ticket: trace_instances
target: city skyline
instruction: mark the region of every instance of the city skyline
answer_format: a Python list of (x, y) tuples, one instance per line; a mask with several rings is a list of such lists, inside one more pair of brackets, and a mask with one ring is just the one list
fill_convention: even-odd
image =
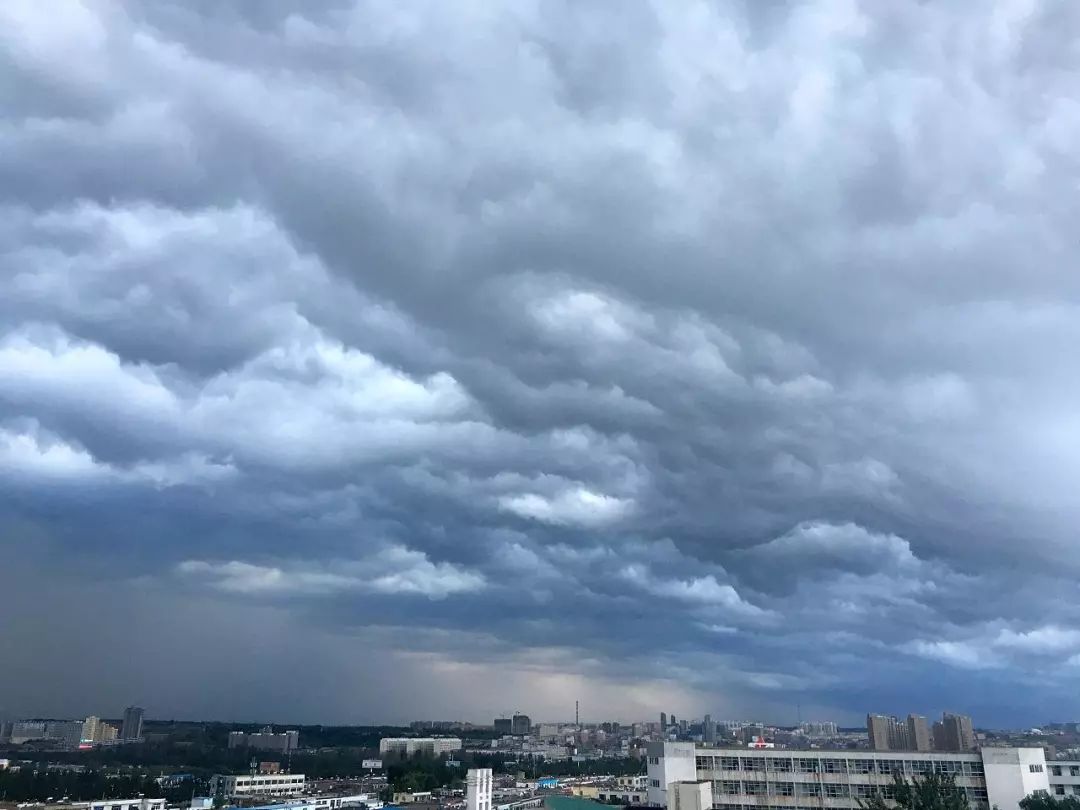
[(1080, 714), (1080, 548), (1074, 479), (1080, 468), (1080, 279), (1074, 158), (1080, 3), (861, 3), (850, 0), (581, 3), (395, 3), (384, 0), (77, 2), (58, 15), (50, 3), (0, 2), (0, 588), (0, 704), (13, 715), (67, 715), (137, 702), (156, 716), (356, 723), (448, 715), (489, 719), (528, 705), (528, 716), (637, 717), (815, 717), (860, 726), (867, 712), (956, 711), (992, 728)]

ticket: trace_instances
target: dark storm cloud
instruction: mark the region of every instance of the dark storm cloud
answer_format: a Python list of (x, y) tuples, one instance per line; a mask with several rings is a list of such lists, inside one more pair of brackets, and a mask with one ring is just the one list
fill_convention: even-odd
[[(0, 206), (0, 467), (5, 553), (26, 563), (0, 574), (10, 594), (74, 589), (17, 617), (6, 637), (24, 652), (4, 687), (27, 711), (118, 697), (104, 682), (80, 686), (33, 653), (54, 634), (111, 653), (125, 633), (125, 607), (147, 610), (131, 644), (147, 655), (216, 621), (204, 650), (234, 650), (233, 629), (261, 620), (282, 632), (235, 672), (262, 684), (240, 703), (209, 701), (189, 684), (203, 665), (182, 662), (157, 699), (172, 712), (269, 712), (287, 677), (256, 665), (283, 655), (322, 661), (343, 682), (366, 670), (364, 701), (328, 680), (324, 703), (298, 708), (310, 717), (360, 719), (418, 711), (405, 686), (431, 695), (430, 713), (488, 715), (536, 694), (534, 714), (556, 713), (581, 693), (602, 713), (701, 712), (789, 716), (792, 699), (847, 720), (866, 710), (978, 708), (986, 721), (1017, 719), (1051, 705), (1047, 696), (1014, 697), (1034, 671), (1060, 701), (1080, 663), (1073, 477), (1078, 472), (1076, 198), (1073, 6), (1000, 1), (976, 15), (966, 4), (878, 5), (822, 2), (580, 5), (459, 3), (413, 10), (398, 3), (82, 3), (61, 18), (19, 1), (0, 10)], [(467, 689), (478, 673), (500, 673), (502, 685), (480, 699)], [(100, 622), (73, 619), (73, 604), (98, 600)], [(990, 708), (1008, 693), (1014, 714)]]

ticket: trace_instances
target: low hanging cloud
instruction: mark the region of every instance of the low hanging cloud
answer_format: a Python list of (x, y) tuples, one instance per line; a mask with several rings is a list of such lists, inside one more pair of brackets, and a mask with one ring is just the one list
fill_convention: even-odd
[(268, 566), (235, 561), (219, 563), (188, 559), (177, 565), (177, 572), (181, 577), (204, 582), (220, 590), (240, 595), (299, 596), (316, 596), (351, 591), (390, 595), (418, 595), (440, 600), (456, 593), (478, 591), (486, 585), (483, 577), (447, 563), (432, 563), (425, 554), (394, 545), (363, 560), (340, 561), (321, 569), (295, 561), (285, 566)]
[[(258, 654), (324, 660), (335, 675), (303, 711), (324, 720), (411, 720), (421, 691), (431, 715), (482, 718), (516, 707), (556, 719), (580, 691), (604, 718), (656, 710), (788, 720), (792, 701), (848, 723), (871, 711), (971, 710), (985, 724), (1039, 722), (1072, 706), (1080, 629), (1077, 507), (1080, 310), (1073, 149), (1080, 135), (1074, 84), (1080, 11), (1066, 4), (999, 4), (983, 15), (957, 4), (646, 2), (612, 9), (558, 1), (501, 8), (314, 0), (292, 10), (255, 3), (73, 3), (61, 19), (39, 4), (14, 0), (0, 13), (0, 519), (1, 583), (20, 612), (0, 633), (22, 656), (0, 674), (9, 712), (55, 715), (53, 700), (85, 716), (120, 688), (48, 663), (54, 637), (104, 657), (116, 637), (132, 639), (122, 654), (155, 656), (161, 637), (233, 656), (233, 621), (290, 629)], [(256, 679), (237, 669), (242, 701), (198, 693), (205, 666), (183, 661), (156, 704), (177, 716), (272, 712), (288, 679), (270, 667)], [(88, 626), (71, 605), (101, 603), (105, 620)], [(471, 692), (478, 670), (492, 689), (481, 699)]]

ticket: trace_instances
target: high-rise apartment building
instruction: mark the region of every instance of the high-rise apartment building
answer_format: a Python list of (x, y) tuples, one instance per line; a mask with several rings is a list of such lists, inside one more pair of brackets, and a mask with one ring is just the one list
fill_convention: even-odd
[(494, 729), (497, 734), (504, 735), (512, 734), (513, 726), (512, 718), (495, 718), (494, 723)]
[(892, 716), (869, 714), (867, 718), (867, 730), (871, 749), (881, 751), (928, 751), (932, 749), (930, 730), (925, 717), (912, 714), (904, 721)]
[(883, 715), (867, 714), (867, 729), (870, 748), (876, 751), (887, 751), (891, 749), (890, 743), (893, 738), (892, 729), (895, 718)]
[(716, 725), (713, 723), (711, 715), (704, 715), (703, 726), (703, 738), (706, 743), (714, 743), (716, 740)]
[(823, 721), (819, 722), (802, 722), (799, 729), (808, 736), (815, 737), (835, 737), (838, 733), (838, 728), (836, 723), (832, 721)]
[(969, 716), (943, 713), (942, 720), (934, 723), (933, 730), (933, 746), (935, 750), (944, 751), (962, 751), (975, 750), (975, 739), (972, 721)]
[(141, 707), (130, 706), (126, 708), (124, 712), (120, 736), (123, 741), (134, 741), (139, 740), (142, 736), (143, 717), (144, 711)]
[(83, 725), (82, 721), (49, 721), (46, 725), (46, 737), (50, 739), (62, 741), (65, 745), (78, 746), (82, 739), (82, 735)]
[(531, 730), (531, 720), (529, 716), (522, 714), (515, 714), (512, 718), (512, 729), (511, 733), (515, 735), (524, 736), (529, 734)]
[(926, 717), (918, 715), (909, 714), (906, 722), (908, 742), (910, 750), (921, 751), (928, 751), (932, 750), (932, 744), (930, 734), (930, 729)]
[(97, 716), (89, 716), (83, 721), (82, 736), (82, 742), (87, 742), (92, 743), (98, 741), (102, 732), (100, 727), (104, 724)]
[(660, 712), (660, 725), (661, 731), (665, 731), (667, 729), (668, 721), (666, 712)]

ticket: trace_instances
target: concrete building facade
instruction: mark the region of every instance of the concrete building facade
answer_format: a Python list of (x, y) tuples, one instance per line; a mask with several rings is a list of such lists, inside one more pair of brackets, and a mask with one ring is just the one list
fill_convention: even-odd
[(941, 721), (935, 722), (933, 728), (933, 741), (935, 750), (946, 751), (964, 751), (975, 750), (975, 740), (973, 726), (971, 718), (967, 716), (944, 713)]
[(911, 750), (920, 751), (928, 751), (932, 750), (932, 744), (929, 725), (926, 717), (918, 715), (909, 714), (906, 722), (907, 728), (908, 745)]
[(137, 798), (133, 799), (105, 799), (88, 802), (81, 802), (75, 803), (71, 806), (80, 810), (165, 810), (166, 800), (162, 798)]
[(712, 782), (707, 780), (677, 782), (672, 784), (669, 791), (669, 810), (709, 810), (713, 807)]
[(466, 776), (466, 799), (465, 810), (492, 810), (493, 778), (493, 771), (489, 767), (479, 769), (468, 769)]
[[(341, 808), (356, 807), (364, 805), (370, 810), (377, 810), (385, 804), (375, 796), (370, 794), (355, 794), (307, 797), (291, 801), (245, 808), (245, 810), (337, 810)], [(192, 810), (199, 810), (193, 806)]]
[(877, 751), (886, 751), (890, 750), (893, 735), (892, 728), (895, 718), (883, 715), (868, 714), (866, 722), (870, 749)]
[(392, 755), (411, 756), (418, 753), (424, 756), (436, 757), (463, 749), (461, 738), (441, 737), (434, 738), (381, 738), (379, 747), (380, 755)]
[(267, 774), (219, 775), (212, 777), (209, 788), (213, 794), (219, 796), (290, 796), (302, 793), (305, 789), (306, 781), (304, 774)]
[(123, 719), (120, 734), (120, 739), (129, 742), (137, 741), (142, 737), (143, 719), (144, 711), (141, 707), (131, 706), (124, 709)]
[(978, 752), (941, 752), (766, 749), (762, 750), (719, 748), (689, 743), (656, 742), (648, 744), (648, 804), (671, 808), (670, 786), (677, 782), (711, 781), (713, 807), (725, 810), (775, 809), (800, 810), (858, 810), (860, 803), (879, 792), (887, 798), (892, 793), (894, 772), (911, 779), (933, 773), (951, 774), (965, 793), (973, 810), (1017, 810), (1020, 799), (1039, 791), (1069, 796), (1080, 787), (1080, 762), (1051, 761), (1048, 765), (1042, 748), (985, 748)]
[(228, 748), (235, 748), (248, 747), (257, 750), (288, 753), (299, 748), (299, 730), (290, 730), (279, 733), (274, 733), (272, 727), (268, 726), (256, 733), (247, 733), (240, 731), (233, 731), (228, 734)]

